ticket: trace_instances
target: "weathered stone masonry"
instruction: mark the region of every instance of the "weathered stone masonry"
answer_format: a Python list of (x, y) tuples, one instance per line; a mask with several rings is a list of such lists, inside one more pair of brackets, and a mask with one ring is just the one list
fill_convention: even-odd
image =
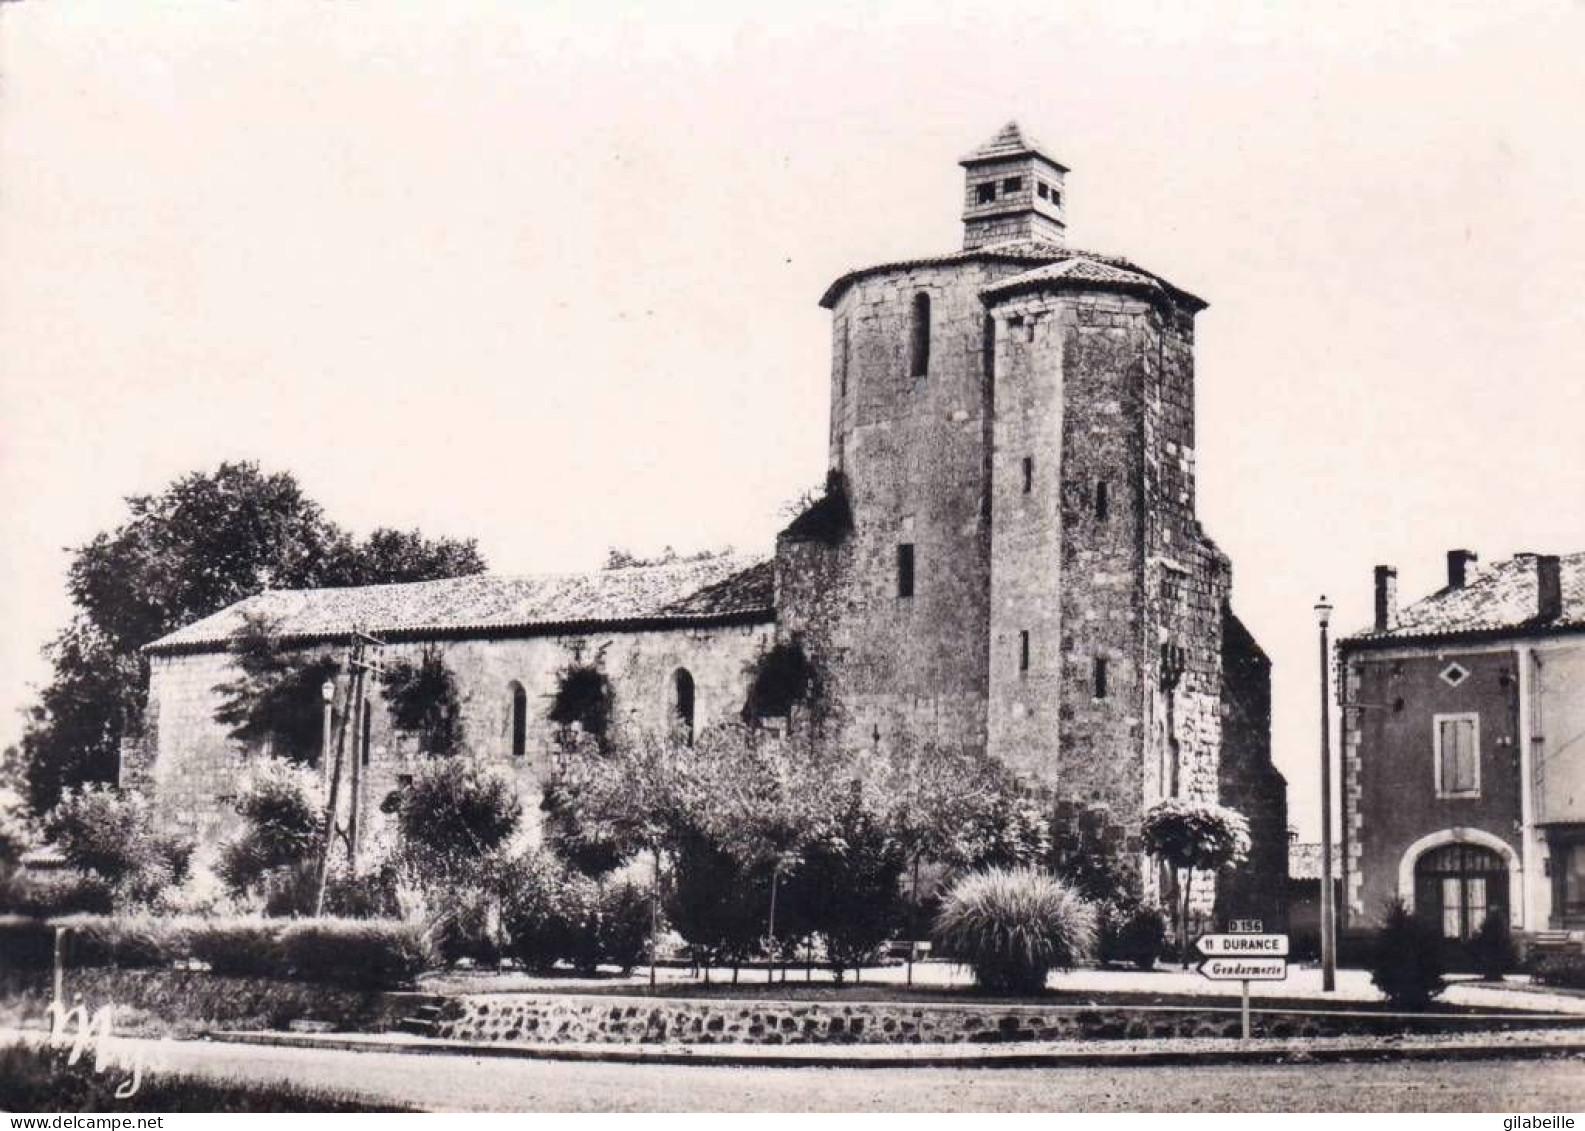
[[(425, 634), (435, 603), (415, 593), (422, 614), (400, 610), (412, 647), (439, 638), (464, 690), (469, 742), (482, 757), (502, 757), (509, 682), (520, 681), (535, 704), (532, 755), (513, 767), (527, 787), (542, 779), (549, 738), (541, 707), (555, 673), (574, 652), (602, 656), (624, 712), (640, 723), (663, 724), (674, 706), (673, 671), (686, 667), (698, 684), (700, 724), (742, 705), (749, 662), (774, 639), (798, 641), (820, 674), (820, 701), (810, 720), (851, 750), (901, 743), (954, 743), (1002, 760), (1051, 801), (1058, 824), (1100, 830), (1100, 842), (1137, 861), (1140, 814), (1162, 796), (1222, 799), (1251, 817), (1260, 880), (1237, 886), (1229, 911), (1278, 921), (1285, 864), (1285, 783), (1269, 762), (1269, 663), (1230, 610), (1231, 566), (1195, 518), (1194, 321), (1204, 302), (1125, 260), (1065, 248), (1067, 170), (1011, 126), (965, 159), (963, 250), (848, 272), (821, 299), (832, 314), (829, 457), (833, 493), (779, 536), (774, 563), (737, 576), (722, 568), (697, 595), (667, 591), (665, 600), (618, 599), (611, 608), (565, 616), (540, 599), (534, 624), (503, 632), (495, 620), (517, 597), (474, 601), (487, 633)], [(169, 820), (201, 825), (242, 764), (213, 722), (209, 688), (221, 681), (225, 657), (178, 649), (156, 663), (151, 708), (159, 753), (154, 775)], [(370, 798), (410, 768), (411, 752), (378, 710)], [(646, 595), (672, 583), (636, 573), (630, 588)], [(580, 602), (587, 587), (567, 580), (564, 599)], [(1207, 911), (1215, 885), (1196, 881)]]

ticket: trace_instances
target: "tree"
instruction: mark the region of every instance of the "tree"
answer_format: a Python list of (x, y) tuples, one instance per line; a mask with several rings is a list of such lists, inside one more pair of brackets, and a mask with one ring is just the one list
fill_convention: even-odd
[(256, 463), (236, 462), (180, 477), (157, 494), (128, 497), (126, 520), (74, 551), (67, 586), (77, 611), (72, 621), (45, 649), (54, 677), (29, 712), (23, 744), (30, 804), (38, 814), (52, 808), (64, 787), (91, 781), (114, 781), (121, 737), (137, 733), (147, 691), (148, 667), (139, 649), (156, 638), (265, 589), (355, 585), (428, 579), (483, 571), (484, 563), (472, 541), (426, 540), (416, 532), (377, 530), (361, 543), (329, 521), (289, 473), (264, 473)]
[(382, 696), (388, 704), (395, 729), (417, 736), (420, 753), (448, 757), (462, 746), (463, 730), (457, 685), (440, 649), (426, 647), (417, 663), (402, 658), (391, 663), (382, 676)]
[[(689, 826), (699, 797), (696, 775), (702, 757), (679, 731), (665, 734), (637, 733), (602, 743), (597, 735), (586, 733), (574, 739), (553, 785), (563, 817), (564, 849), (577, 854), (602, 854), (620, 861), (639, 853), (648, 854), (653, 865), (650, 899), (652, 953), (659, 934), (662, 855), (676, 846)], [(653, 985), (657, 976), (652, 960), (649, 979)], [(708, 730), (700, 739), (711, 747)]]
[(326, 827), (317, 802), (315, 781), (304, 770), (281, 759), (266, 759), (253, 766), (235, 807), (244, 824), (240, 833), (221, 848), (217, 871), (235, 896), (257, 895), (264, 900), (267, 913), (288, 914), (310, 912), (313, 906), (315, 865), (324, 849)]
[(1247, 820), (1237, 811), (1211, 803), (1178, 798), (1165, 798), (1145, 812), (1142, 824), (1142, 835), (1146, 851), (1160, 858), (1182, 873), (1179, 931), (1183, 964), (1186, 969), (1190, 963), (1189, 918), (1191, 885), (1194, 870), (1214, 871), (1244, 863), (1251, 845)]
[(399, 795), (396, 826), (404, 848), (419, 853), (424, 861), (437, 871), (452, 871), (495, 853), (507, 842), (519, 826), (522, 809), (513, 786), (497, 774), (486, 771), (467, 759), (436, 759), (417, 774), (410, 787)]
[(116, 891), (117, 898), (145, 903), (167, 887), (186, 878), (193, 849), (192, 843), (154, 831), (149, 803), (141, 794), (97, 785), (67, 789), (44, 820), (44, 832), (73, 868), (86, 875), (99, 878)]
[(888, 829), (883, 805), (865, 789), (863, 782), (854, 779), (825, 836), (812, 840), (803, 852), (801, 865), (789, 881), (789, 901), (801, 925), (824, 936), (828, 962), (838, 983), (847, 969), (858, 971), (897, 927), (901, 876), (907, 861), (902, 847)]

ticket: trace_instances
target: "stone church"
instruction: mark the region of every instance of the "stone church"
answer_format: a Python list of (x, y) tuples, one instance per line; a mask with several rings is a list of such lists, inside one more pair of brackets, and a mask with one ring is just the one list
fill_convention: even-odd
[[(544, 709), (569, 662), (594, 663), (607, 675), (622, 724), (703, 726), (743, 710), (755, 659), (777, 643), (795, 643), (816, 670), (833, 737), (855, 749), (909, 740), (965, 743), (1005, 762), (1052, 802), (1058, 821), (1086, 821), (1121, 851), (1137, 854), (1140, 812), (1166, 795), (1222, 801), (1249, 817), (1255, 844), (1250, 865), (1217, 898), (1232, 913), (1279, 919), (1286, 866), (1286, 784), (1269, 759), (1269, 661), (1230, 608), (1231, 563), (1199, 526), (1195, 510), (1194, 322), (1205, 301), (1125, 259), (1068, 248), (1066, 167), (1012, 123), (963, 159), (962, 248), (846, 272), (820, 298), (832, 315), (828, 489), (781, 533), (770, 556), (710, 558), (562, 576), (478, 576), (422, 583), (333, 590), (265, 592), (153, 642), (147, 735), (128, 755), (123, 775), (153, 792), (162, 821), (208, 840), (222, 833), (246, 754), (214, 718), (218, 685), (233, 673), (228, 645), (248, 615), (269, 616), (282, 636), (303, 648), (342, 647), (356, 629), (380, 638), (385, 660), (439, 648), (457, 680), (469, 751), (510, 770), (532, 794), (552, 767), (554, 727)], [(373, 695), (356, 745), (368, 805), (413, 772), (418, 753)]]

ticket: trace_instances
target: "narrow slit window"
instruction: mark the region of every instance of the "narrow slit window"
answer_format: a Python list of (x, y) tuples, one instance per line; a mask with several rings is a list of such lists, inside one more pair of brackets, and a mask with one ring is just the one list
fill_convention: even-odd
[(1019, 670), (1026, 673), (1030, 667), (1030, 634), (1028, 630), (1021, 630), (1019, 634)]
[(915, 548), (913, 544), (900, 544), (897, 548), (897, 597), (902, 598), (910, 598), (914, 596), (915, 588)]
[(842, 396), (846, 397), (848, 391), (850, 362), (851, 358), (851, 340), (852, 334), (850, 321), (844, 319), (842, 330), (841, 362), (840, 371), (840, 391)]
[(370, 701), (365, 699), (363, 709), (360, 742), (360, 751), (362, 764), (367, 767), (370, 763), (372, 730), (371, 721), (372, 710)]
[(928, 374), (931, 330), (931, 303), (928, 295), (920, 293), (914, 296), (912, 308), (910, 375), (914, 377), (924, 377)]
[(1050, 192), (1050, 198), (1053, 204), (1059, 207), (1061, 206), (1062, 202), (1061, 194), (1057, 189), (1053, 188)]
[(1034, 474), (1034, 460), (1032, 456), (1024, 456), (1022, 462), (1022, 490), (1024, 494), (1032, 494)]
[(1048, 187), (1045, 183), (1041, 182), (1037, 184), (1037, 194), (1042, 199), (1049, 199), (1049, 191)]
[(1096, 483), (1094, 502), (1095, 518), (1099, 521), (1104, 522), (1108, 520), (1110, 511), (1109, 486), (1107, 482), (1103, 480)]
[(523, 686), (515, 681), (511, 684), (510, 731), (511, 756), (522, 757), (526, 751), (527, 723), (527, 698)]
[(1095, 699), (1105, 699), (1108, 695), (1108, 661), (1102, 657), (1096, 657), (1093, 662), (1093, 695)]

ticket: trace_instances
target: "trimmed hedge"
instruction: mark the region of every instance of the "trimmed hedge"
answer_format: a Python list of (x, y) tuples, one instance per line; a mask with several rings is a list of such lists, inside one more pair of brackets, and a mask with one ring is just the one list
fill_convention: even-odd
[(433, 962), (434, 954), (427, 934), (421, 927), (398, 920), (323, 919), (293, 921), (286, 925), (279, 939), (285, 968), (292, 977), (350, 987), (375, 988), (408, 982)]
[(1566, 953), (1562, 954), (1547, 954), (1536, 959), (1533, 969), (1534, 982), (1543, 985), (1574, 988), (1585, 988), (1585, 953)]
[(42, 920), (22, 916), (0, 915), (0, 969), (31, 970), (51, 968), (53, 964), (54, 928)]
[(362, 920), (331, 918), (305, 920), (157, 918), (150, 916), (72, 916), (50, 921), (16, 916), (0, 916), (0, 969), (46, 969), (52, 965), (55, 927), (69, 927), (66, 961), (69, 968), (166, 969), (190, 959), (204, 963), (216, 975), (291, 978), (361, 989), (383, 989), (405, 983), (434, 963), (433, 949), (424, 928), (398, 920)]
[(110, 885), (100, 878), (66, 870), (48, 873), (30, 873), (19, 871), (0, 883), (0, 912), (42, 918), (73, 914), (109, 914), (113, 909), (114, 896)]
[(190, 957), (206, 964), (215, 975), (266, 976), (278, 974), (285, 966), (279, 939), (284, 926), (282, 922), (263, 919), (217, 919), (197, 924), (188, 935)]
[(171, 966), (188, 955), (186, 934), (189, 924), (186, 920), (139, 915), (117, 916), (75, 915), (51, 920), (49, 925), (68, 928), (67, 963), (73, 966), (108, 966), (129, 969)]

